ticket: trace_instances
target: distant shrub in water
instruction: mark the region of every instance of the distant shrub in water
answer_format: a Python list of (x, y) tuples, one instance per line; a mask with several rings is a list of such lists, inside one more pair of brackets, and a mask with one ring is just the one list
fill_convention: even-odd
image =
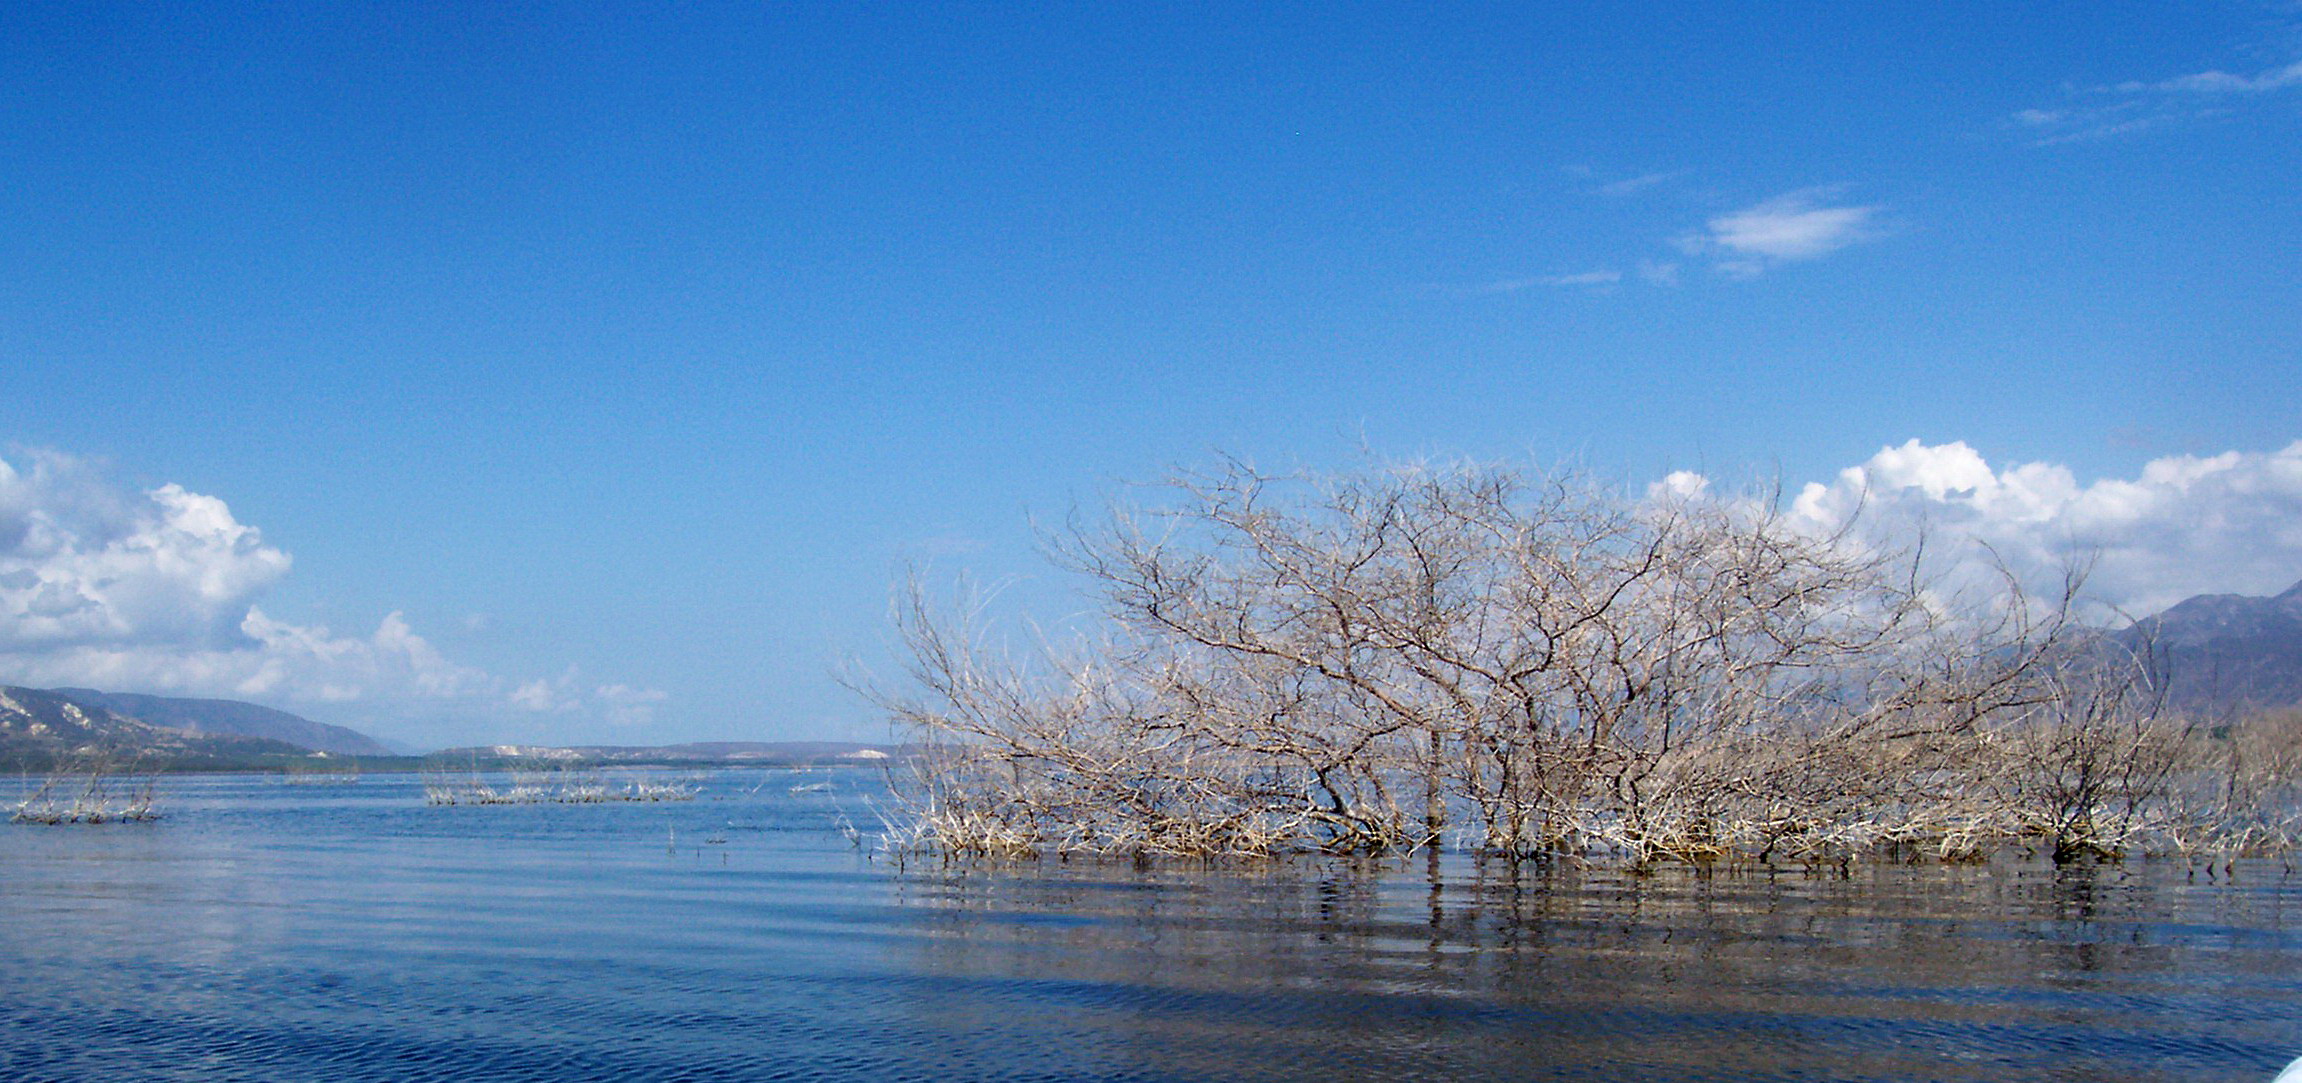
[(345, 764), (323, 764), (317, 765), (289, 764), (283, 772), (283, 783), (289, 785), (336, 785), (357, 783), (361, 778), (360, 767), (355, 763)]
[(701, 788), (695, 782), (636, 779), (616, 786), (594, 772), (546, 771), (513, 771), (503, 785), (494, 784), (476, 771), (464, 776), (440, 772), (426, 774), (424, 784), (427, 805), (589, 804), (594, 803), (678, 801), (694, 800)]
[(40, 785), (14, 808), (10, 822), (48, 825), (147, 822), (161, 818), (156, 808), (157, 778), (153, 772), (139, 770), (133, 763), (124, 768), (105, 755), (93, 753), (70, 762), (47, 775)]
[(1915, 556), (1870, 551), (1849, 535), (1817, 536), (1778, 515), (1774, 498), (1630, 497), (1572, 479), (1530, 478), (1505, 468), (1408, 466), (1329, 477), (1273, 477), (1236, 464), (1174, 479), (1151, 509), (1122, 507), (1050, 540), (1054, 558), (1094, 586), (1105, 618), (1088, 639), (1015, 657), (988, 644), (976, 605), (950, 615), (914, 583), (898, 609), (912, 687), (867, 689), (911, 739), (889, 845), (948, 853), (1262, 855), (1299, 851), (1382, 852), (1452, 845), (1503, 857), (1619, 855), (1635, 860), (1828, 859), (1873, 852), (1967, 860), (2011, 845), (2041, 849), (2062, 860), (2150, 851), (2218, 858), (2290, 849), (2302, 834), (2302, 783), (2267, 721), (2210, 734), (2162, 712), (2149, 660), (2127, 655), (2069, 618), (2082, 576), (2072, 573), (2059, 598), (2027, 598), (2009, 575), (2001, 592), (1954, 602), (1921, 578)]

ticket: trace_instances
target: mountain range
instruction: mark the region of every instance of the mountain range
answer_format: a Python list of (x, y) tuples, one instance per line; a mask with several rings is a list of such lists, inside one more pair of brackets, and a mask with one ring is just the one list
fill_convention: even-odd
[(2195, 596), (2135, 623), (2115, 637), (2125, 648), (2147, 654), (2163, 685), (2169, 707), (2195, 714), (2225, 715), (2259, 709), (2302, 705), (2302, 582), (2273, 597), (2220, 594)]
[[(168, 697), (77, 688), (39, 689), (0, 685), (0, 770), (42, 770), (90, 756), (156, 769), (272, 768), (318, 755), (341, 757), (395, 757), (399, 754), (376, 739), (352, 729), (316, 722), (284, 711), (239, 701)], [(884, 747), (845, 742), (793, 741), (789, 742), (708, 742), (655, 746), (493, 746), (453, 749), (431, 754), (427, 760), (501, 767), (576, 764), (746, 764), (788, 766), (877, 762), (891, 755)]]
[(220, 735), (264, 738), (287, 743), (302, 749), (340, 755), (392, 756), (394, 751), (368, 735), (344, 727), (315, 722), (287, 712), (240, 701), (165, 697), (130, 693), (110, 693), (78, 688), (57, 688), (52, 693), (88, 708), (101, 708), (157, 726), (196, 735)]
[(247, 765), (285, 757), (302, 758), (312, 751), (281, 739), (237, 733), (200, 733), (159, 725), (56, 691), (0, 685), (0, 766), (34, 771), (90, 755), (151, 768), (209, 768)]

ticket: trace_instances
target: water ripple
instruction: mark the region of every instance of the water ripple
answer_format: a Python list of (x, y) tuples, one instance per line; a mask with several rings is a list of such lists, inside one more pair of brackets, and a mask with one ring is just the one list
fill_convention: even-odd
[(1841, 880), (1757, 871), (1734, 875), (1323, 863), (1250, 870), (1077, 864), (893, 869), (863, 859), (832, 829), (842, 790), (794, 794), (776, 781), (735, 774), (688, 806), (428, 809), (407, 780), (370, 779), (321, 794), (250, 777), (186, 781), (166, 822), (125, 829), (0, 831), (0, 1079), (13, 1080), (1204, 1080), (1505, 1078), (1555, 1080), (2262, 1080), (2302, 1048), (2302, 887), (2273, 867), (2245, 867), (2236, 883), (2199, 884), (2173, 868), (1878, 867)]

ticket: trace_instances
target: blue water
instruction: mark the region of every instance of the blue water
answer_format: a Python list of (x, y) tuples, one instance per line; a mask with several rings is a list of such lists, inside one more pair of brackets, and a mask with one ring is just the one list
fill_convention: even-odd
[(2011, 859), (1979, 868), (1875, 866), (1831, 874), (1480, 868), (1466, 861), (1307, 862), (1260, 870), (1063, 863), (987, 868), (874, 862), (838, 831), (840, 817), (871, 831), (872, 774), (727, 771), (710, 777), (698, 801), (660, 804), (427, 808), (417, 779), (372, 775), (350, 785), (291, 786), (265, 776), (167, 779), (159, 824), (0, 828), (0, 1080), (607, 1080), (831, 1079), (2266, 1080), (2302, 1050), (2302, 876), (2256, 861), (2212, 882), (2175, 863), (2071, 870)]

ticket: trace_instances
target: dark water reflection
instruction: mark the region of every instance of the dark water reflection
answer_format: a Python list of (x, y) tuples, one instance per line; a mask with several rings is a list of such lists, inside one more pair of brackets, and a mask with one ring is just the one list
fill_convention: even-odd
[(1428, 865), (1317, 863), (1254, 871), (1048, 863), (1020, 869), (888, 867), (865, 862), (833, 828), (837, 812), (868, 822), (865, 775), (842, 775), (831, 792), (789, 792), (824, 777), (723, 773), (695, 804), (427, 809), (412, 778), (299, 788), (253, 777), (178, 782), (161, 825), (0, 830), (0, 1079), (1110, 1079), (2265, 1080), (2302, 1048), (2302, 880), (2273, 863), (2242, 866), (2234, 882), (2191, 882), (2184, 867), (1864, 867), (1846, 877)]

